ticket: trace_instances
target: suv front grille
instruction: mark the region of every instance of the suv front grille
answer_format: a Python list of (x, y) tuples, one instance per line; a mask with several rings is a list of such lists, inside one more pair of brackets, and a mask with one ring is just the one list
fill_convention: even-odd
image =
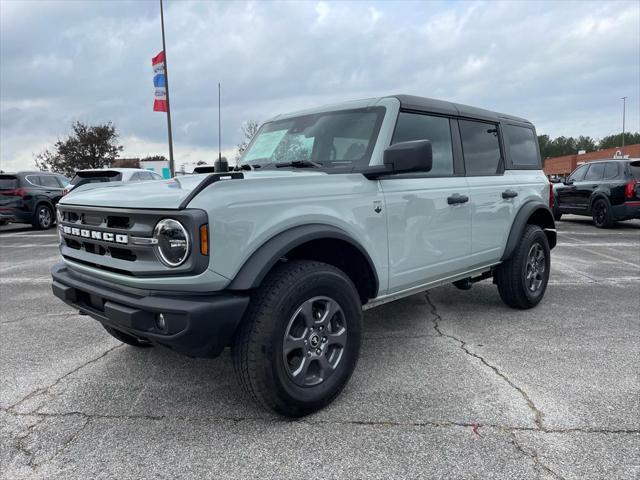
[[(201, 255), (199, 249), (193, 249), (185, 263), (177, 268), (170, 268), (161, 263), (152, 244), (143, 240), (152, 238), (154, 228), (158, 221), (164, 218), (174, 218), (182, 223), (195, 240), (199, 234), (199, 226), (207, 223), (206, 213), (201, 210), (189, 209), (173, 211), (143, 210), (70, 206), (58, 204), (61, 221), (59, 227), (62, 239), (61, 251), (65, 259), (103, 270), (134, 276), (147, 276), (163, 274), (201, 273), (208, 265), (208, 257)], [(191, 244), (198, 245), (199, 241)]]

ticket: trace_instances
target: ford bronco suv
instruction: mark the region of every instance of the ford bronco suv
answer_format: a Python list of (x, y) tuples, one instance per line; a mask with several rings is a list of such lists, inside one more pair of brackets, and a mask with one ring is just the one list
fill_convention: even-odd
[(359, 354), (364, 310), (450, 282), (465, 290), (477, 281), (493, 278), (502, 299), (510, 307), (527, 310), (540, 302), (546, 290), (550, 267), (550, 251), (557, 243), (549, 182), (542, 171), (534, 125), (520, 118), (438, 100), (400, 95), (345, 103), (276, 117), (261, 126), (234, 171), (187, 176), (140, 184), (109, 183), (97, 190), (76, 189), (60, 201), (58, 209), (62, 262), (53, 267), (53, 292), (63, 301), (98, 320), (113, 337), (136, 347), (161, 345), (194, 357), (216, 357), (229, 345), (238, 379), (249, 394), (262, 405), (286, 416), (302, 416), (328, 405), (341, 391), (353, 372)]

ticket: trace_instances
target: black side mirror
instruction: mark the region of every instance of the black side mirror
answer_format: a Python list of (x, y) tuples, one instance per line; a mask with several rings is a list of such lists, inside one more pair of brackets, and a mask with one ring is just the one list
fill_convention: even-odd
[(389, 174), (415, 172), (427, 172), (431, 170), (433, 161), (432, 146), (430, 140), (417, 140), (413, 141), (401, 142), (390, 146), (384, 151), (383, 158), (383, 167), (374, 167), (369, 171), (364, 173), (367, 178), (374, 179)]
[(565, 185), (569, 186), (574, 184), (574, 181), (572, 180), (567, 179), (562, 182)]

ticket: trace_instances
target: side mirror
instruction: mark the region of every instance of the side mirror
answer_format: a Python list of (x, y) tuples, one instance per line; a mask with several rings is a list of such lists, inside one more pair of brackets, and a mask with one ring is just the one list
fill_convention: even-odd
[(567, 179), (562, 182), (563, 184), (569, 186), (574, 184), (574, 181), (572, 180)]
[(380, 167), (374, 167), (368, 172), (364, 172), (367, 178), (374, 179), (389, 174), (415, 172), (427, 172), (431, 170), (433, 161), (432, 146), (430, 140), (416, 140), (414, 141), (401, 142), (390, 146), (384, 151), (383, 158), (384, 165)]

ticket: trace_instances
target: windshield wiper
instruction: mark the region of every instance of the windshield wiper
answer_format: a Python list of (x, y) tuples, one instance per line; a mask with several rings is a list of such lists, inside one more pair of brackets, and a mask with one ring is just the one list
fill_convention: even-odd
[(277, 168), (291, 167), (298, 168), (315, 167), (313, 168), (321, 168), (324, 166), (320, 163), (309, 160), (295, 160), (288, 162), (276, 163), (275, 166)]

